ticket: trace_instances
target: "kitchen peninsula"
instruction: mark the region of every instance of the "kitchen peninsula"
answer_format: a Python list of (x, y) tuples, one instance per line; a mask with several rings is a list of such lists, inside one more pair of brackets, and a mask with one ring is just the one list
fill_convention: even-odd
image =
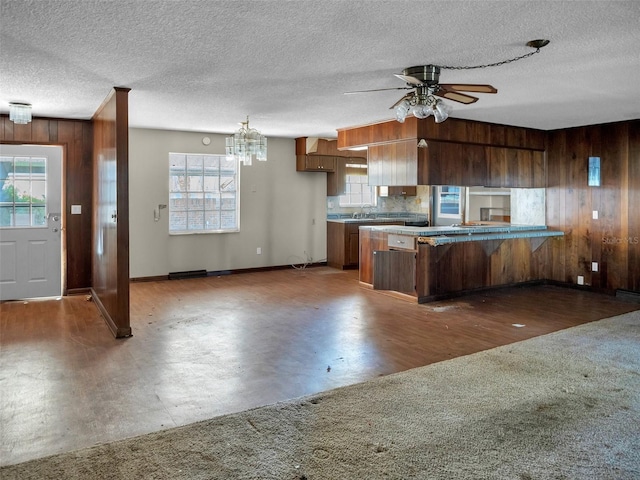
[(376, 289), (393, 291), (421, 303), (446, 298), (481, 289), (539, 281), (545, 279), (545, 250), (553, 239), (563, 237), (563, 232), (550, 230), (544, 226), (482, 223), (445, 227), (377, 226), (359, 226), (360, 253), (359, 276), (361, 284)]

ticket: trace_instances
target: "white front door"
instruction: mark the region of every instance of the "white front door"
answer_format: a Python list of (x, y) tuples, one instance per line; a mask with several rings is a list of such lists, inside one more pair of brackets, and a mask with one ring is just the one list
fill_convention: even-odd
[(61, 191), (62, 146), (0, 145), (0, 300), (7, 300), (51, 296), (60, 296), (62, 292), (61, 237), (62, 224)]

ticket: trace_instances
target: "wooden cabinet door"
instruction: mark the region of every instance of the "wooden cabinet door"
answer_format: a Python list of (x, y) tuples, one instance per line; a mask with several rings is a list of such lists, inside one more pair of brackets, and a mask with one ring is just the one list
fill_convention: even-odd
[(335, 157), (335, 172), (328, 171), (327, 176), (327, 196), (338, 196), (346, 193), (346, 169), (347, 157)]
[(388, 196), (417, 196), (417, 186), (392, 186), (388, 188)]
[(354, 232), (350, 232), (348, 236), (348, 257), (347, 261), (349, 265), (359, 265), (359, 235), (358, 231)]
[(392, 250), (385, 251), (375, 251), (373, 255), (373, 289), (390, 290), (416, 295), (416, 253)]
[(298, 155), (296, 163), (296, 171), (309, 171), (332, 172), (336, 170), (336, 157), (332, 156), (308, 155)]
[(394, 186), (411, 186), (418, 185), (418, 158), (417, 148), (415, 140), (398, 142), (368, 147), (368, 153), (369, 185)]

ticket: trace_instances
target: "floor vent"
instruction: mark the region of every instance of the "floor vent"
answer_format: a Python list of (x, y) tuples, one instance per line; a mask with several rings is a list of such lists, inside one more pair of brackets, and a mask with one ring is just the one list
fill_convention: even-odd
[(191, 270), (193, 271), (170, 272), (168, 276), (169, 280), (176, 280), (183, 279), (196, 278), (207, 277), (207, 270)]

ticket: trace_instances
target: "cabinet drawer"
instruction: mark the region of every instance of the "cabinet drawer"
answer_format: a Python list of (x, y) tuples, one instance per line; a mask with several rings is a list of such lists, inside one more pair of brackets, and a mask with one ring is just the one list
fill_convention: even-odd
[(416, 250), (416, 237), (408, 235), (390, 234), (389, 233), (388, 238), (387, 245), (389, 249), (400, 250)]

